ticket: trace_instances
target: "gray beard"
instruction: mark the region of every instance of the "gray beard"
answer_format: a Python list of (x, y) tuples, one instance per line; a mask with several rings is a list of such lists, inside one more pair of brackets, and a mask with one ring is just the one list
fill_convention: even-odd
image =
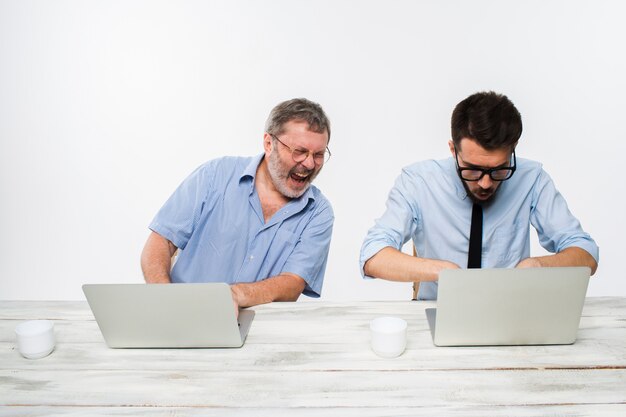
[(308, 179), (307, 177), (307, 185), (299, 192), (290, 189), (286, 183), (291, 173), (290, 171), (286, 171), (282, 169), (278, 154), (274, 147), (270, 154), (267, 164), (270, 177), (276, 189), (285, 197), (295, 199), (303, 195), (319, 172), (320, 171), (312, 173)]

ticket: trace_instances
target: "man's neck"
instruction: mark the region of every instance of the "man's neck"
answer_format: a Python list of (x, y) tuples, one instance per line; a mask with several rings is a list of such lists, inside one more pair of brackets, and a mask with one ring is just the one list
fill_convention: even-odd
[(255, 185), (261, 205), (265, 222), (267, 223), (275, 213), (291, 200), (290, 198), (286, 197), (277, 190), (270, 176), (266, 160), (264, 158), (258, 166), (255, 178)]

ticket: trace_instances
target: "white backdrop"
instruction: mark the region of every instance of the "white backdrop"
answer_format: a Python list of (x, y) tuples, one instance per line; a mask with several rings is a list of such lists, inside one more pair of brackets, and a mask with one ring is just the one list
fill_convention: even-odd
[[(265, 118), (275, 103), (292, 97), (306, 97), (321, 103), (332, 120), (331, 158), (316, 182), (335, 207), (336, 221), (323, 294), (323, 299), (409, 299), (409, 285), (360, 279), (357, 256), (366, 231), (382, 213), (388, 192), (401, 167), (417, 160), (446, 157), (450, 114), (456, 102), (479, 90), (493, 90), (508, 94), (523, 115), (524, 131), (517, 155), (542, 161), (583, 226), (599, 243), (602, 262), (589, 288), (589, 295), (626, 295), (622, 260), (626, 227), (624, 217), (625, 93), (626, 55), (624, 51), (626, 7), (619, 1), (375, 1), (291, 0), (189, 1), (64, 1), (0, 0), (0, 299), (82, 299), (81, 283), (142, 281), (138, 260), (152, 217), (173, 190), (199, 163), (223, 155), (252, 155), (260, 152)], [(534, 255), (543, 252), (534, 244)]]

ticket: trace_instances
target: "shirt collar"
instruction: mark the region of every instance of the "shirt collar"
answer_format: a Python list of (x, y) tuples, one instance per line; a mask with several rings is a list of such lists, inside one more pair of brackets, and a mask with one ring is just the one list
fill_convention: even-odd
[(244, 179), (245, 177), (249, 177), (254, 181), (258, 167), (262, 160), (264, 156), (264, 154), (262, 153), (258, 155), (253, 157), (252, 158), (249, 163), (245, 168), (241, 176), (240, 177), (240, 181)]

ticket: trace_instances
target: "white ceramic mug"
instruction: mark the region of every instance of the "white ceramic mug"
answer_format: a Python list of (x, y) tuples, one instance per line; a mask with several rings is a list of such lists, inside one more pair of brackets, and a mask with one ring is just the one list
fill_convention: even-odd
[(406, 347), (406, 334), (407, 324), (405, 320), (395, 317), (378, 317), (370, 322), (371, 346), (372, 350), (379, 356), (387, 358), (393, 358), (402, 354)]
[(21, 355), (28, 359), (37, 359), (45, 357), (51, 353), (55, 346), (54, 323), (48, 320), (33, 320), (20, 323), (15, 329), (18, 349)]

